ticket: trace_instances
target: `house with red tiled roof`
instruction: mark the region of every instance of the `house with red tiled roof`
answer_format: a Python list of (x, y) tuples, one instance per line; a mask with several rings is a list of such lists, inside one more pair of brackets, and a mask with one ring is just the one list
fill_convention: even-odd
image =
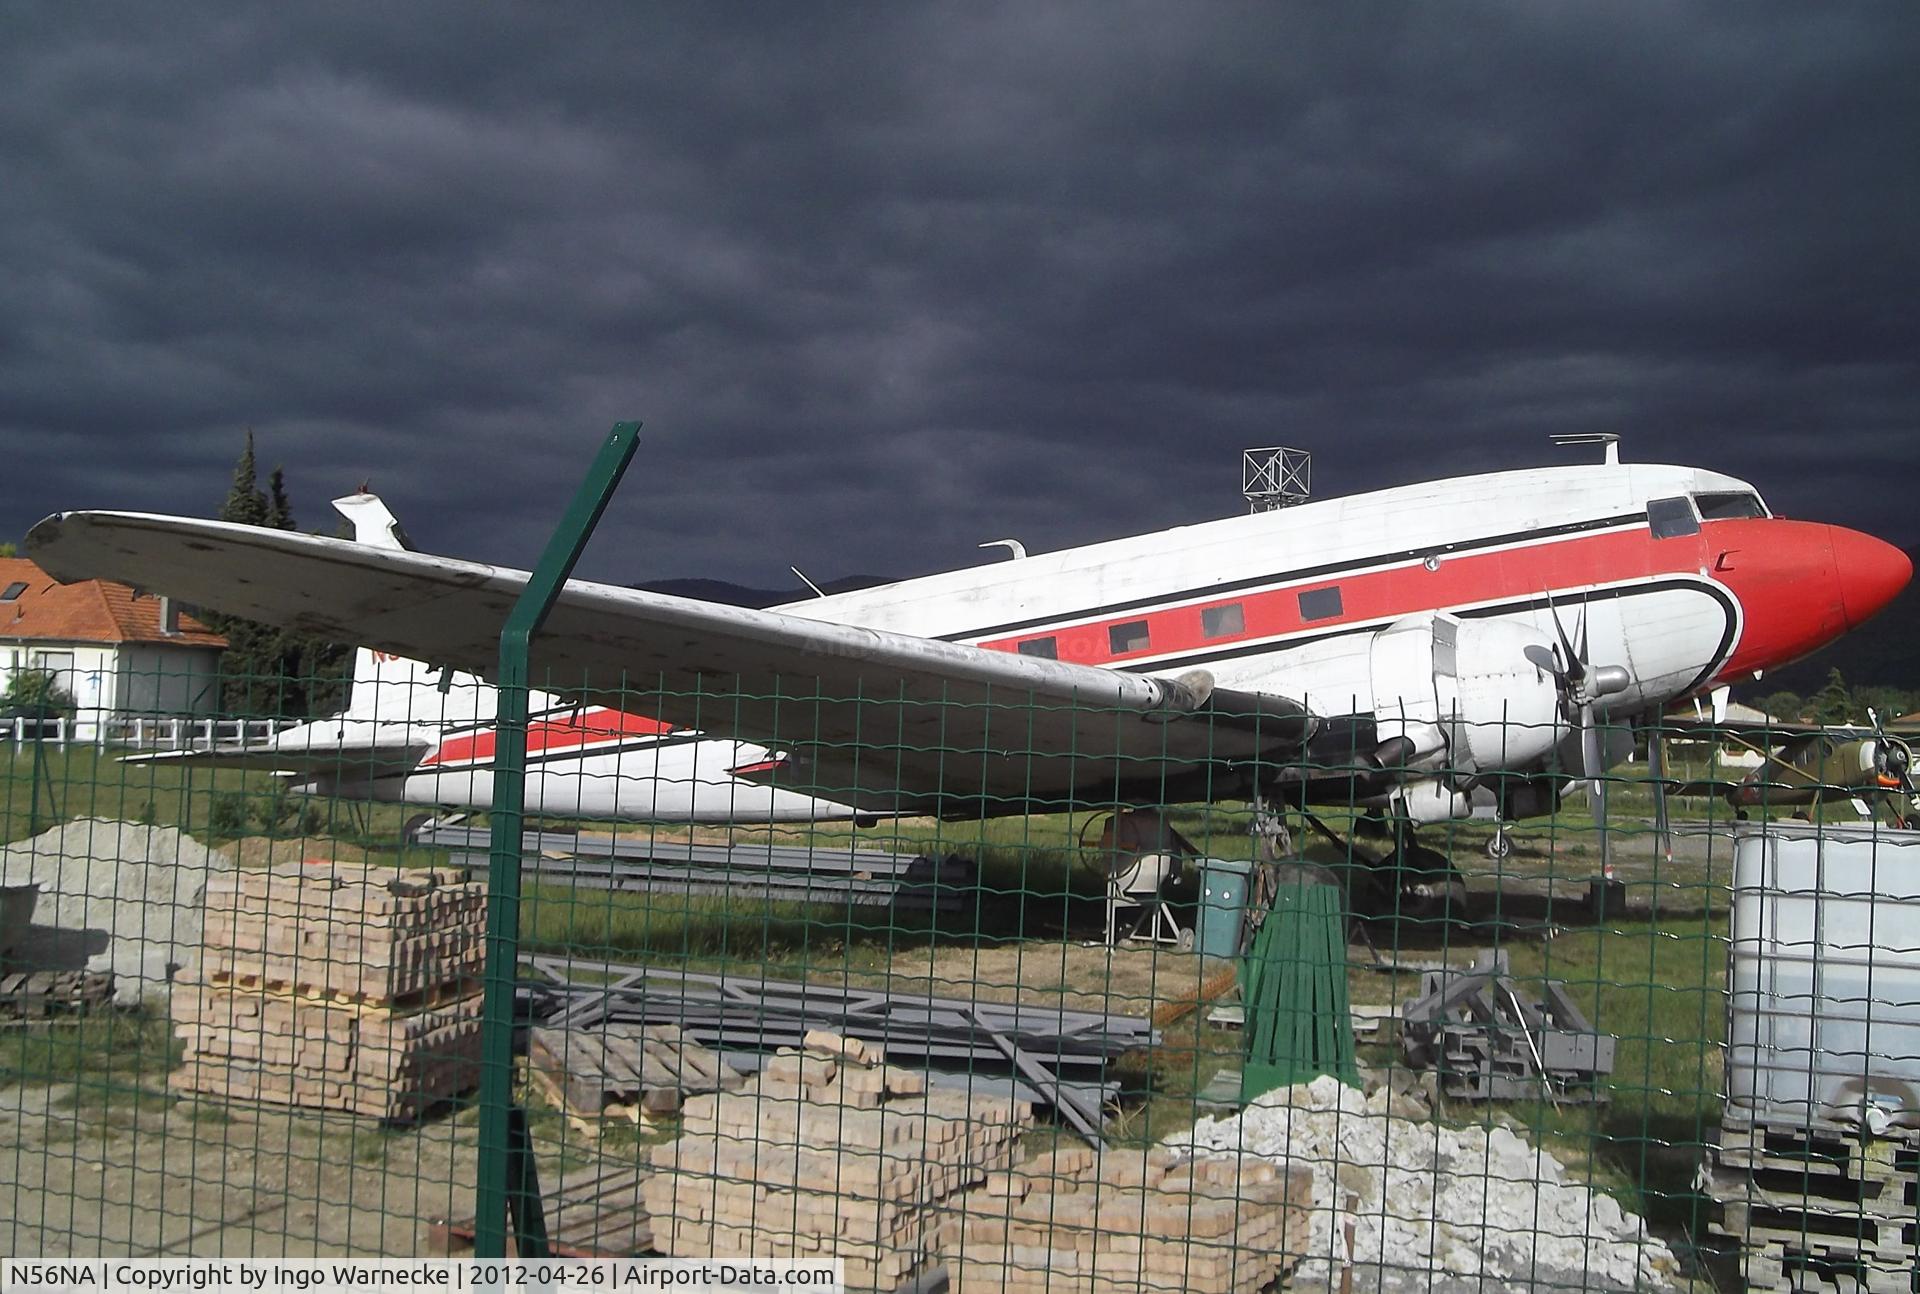
[(77, 737), (90, 740), (103, 720), (126, 717), (199, 716), (215, 713), (219, 703), (218, 662), (227, 641), (166, 598), (107, 581), (91, 580), (62, 585), (26, 558), (0, 558), (0, 693), (19, 670), (49, 671), (79, 705)]

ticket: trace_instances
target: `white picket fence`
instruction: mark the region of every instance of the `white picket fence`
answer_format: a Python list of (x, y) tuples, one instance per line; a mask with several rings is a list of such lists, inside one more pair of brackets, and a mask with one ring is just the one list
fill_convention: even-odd
[(110, 747), (140, 750), (164, 750), (209, 749), (218, 746), (262, 744), (296, 721), (263, 719), (110, 716), (105, 718), (83, 717), (71, 720), (62, 717), (38, 721), (31, 718), (0, 718), (0, 743), (10, 742), (16, 751), (37, 737), (52, 747), (91, 746), (103, 750)]

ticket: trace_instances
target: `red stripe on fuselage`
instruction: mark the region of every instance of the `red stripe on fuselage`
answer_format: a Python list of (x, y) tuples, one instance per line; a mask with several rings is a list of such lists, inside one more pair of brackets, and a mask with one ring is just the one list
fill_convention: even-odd
[[(1455, 606), (1540, 596), (1543, 592), (1601, 584), (1697, 568), (1697, 550), (1686, 540), (1654, 541), (1643, 527), (1564, 539), (1492, 552), (1439, 557), (1435, 570), (1417, 560), (1343, 575), (1320, 575), (1312, 579), (1161, 610), (1147, 610), (982, 642), (984, 648), (1017, 651), (1021, 643), (1053, 636), (1060, 660), (1096, 665), (1233, 647), (1236, 643), (1329, 630)], [(1239, 634), (1207, 637), (1202, 629), (1204, 611), (1240, 605), (1245, 628)], [(1143, 650), (1115, 653), (1110, 648), (1110, 632), (1115, 626), (1146, 621), (1150, 640)], [(1338, 614), (1310, 620), (1301, 614), (1301, 595), (1338, 588), (1341, 608)], [(1658, 552), (1660, 544), (1676, 546), (1679, 551)]]
[[(1351, 575), (1323, 574), (1297, 582), (1159, 609), (1143, 609), (982, 640), (982, 648), (1011, 651), (1036, 640), (1054, 638), (1058, 660), (1109, 666), (1225, 649), (1244, 643), (1321, 633), (1425, 612), (1541, 597), (1667, 575), (1706, 575), (1727, 585), (1740, 600), (1747, 625), (1726, 676), (1791, 661), (1838, 636), (1828, 582), (1813, 577), (1825, 546), (1824, 527), (1769, 518), (1708, 522), (1697, 535), (1655, 540), (1644, 525), (1460, 555), (1437, 554), (1435, 568), (1414, 560), (1371, 569), (1359, 562)], [(1236, 634), (1207, 637), (1202, 613), (1238, 603), (1245, 626)], [(1311, 620), (1302, 614), (1301, 595), (1338, 587), (1340, 613)], [(1144, 648), (1116, 653), (1110, 647), (1113, 628), (1145, 621), (1149, 638)], [(1722, 558), (1729, 552), (1745, 554), (1730, 564)]]
[[(564, 718), (535, 720), (528, 725), (528, 755), (571, 749), (581, 749), (648, 736), (660, 736), (674, 731), (673, 726), (655, 719), (612, 709), (598, 708), (568, 713)], [(490, 729), (450, 738), (423, 760), (423, 766), (443, 764), (492, 761), (496, 748), (496, 733)]]

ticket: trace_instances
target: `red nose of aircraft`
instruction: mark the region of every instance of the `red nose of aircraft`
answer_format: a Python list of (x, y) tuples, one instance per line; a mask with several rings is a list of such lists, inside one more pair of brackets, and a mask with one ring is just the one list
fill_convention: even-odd
[(1886, 542), (1863, 533), (1835, 526), (1828, 526), (1828, 535), (1844, 618), (1849, 628), (1858, 627), (1881, 610), (1907, 586), (1913, 574), (1912, 562), (1902, 550)]

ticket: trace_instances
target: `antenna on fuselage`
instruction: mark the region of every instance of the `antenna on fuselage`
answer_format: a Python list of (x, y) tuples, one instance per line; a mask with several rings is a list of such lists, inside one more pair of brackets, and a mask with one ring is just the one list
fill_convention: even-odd
[(1619, 435), (1612, 433), (1567, 433), (1550, 435), (1549, 439), (1556, 445), (1565, 446), (1588, 444), (1601, 444), (1605, 446), (1604, 463), (1609, 466), (1616, 466), (1620, 463), (1618, 443)]
[(1278, 446), (1243, 450), (1243, 494), (1255, 514), (1306, 502), (1311, 486), (1311, 452), (1296, 448)]
[(828, 595), (796, 566), (790, 565), (789, 569), (797, 577), (819, 598), (826, 598)]

